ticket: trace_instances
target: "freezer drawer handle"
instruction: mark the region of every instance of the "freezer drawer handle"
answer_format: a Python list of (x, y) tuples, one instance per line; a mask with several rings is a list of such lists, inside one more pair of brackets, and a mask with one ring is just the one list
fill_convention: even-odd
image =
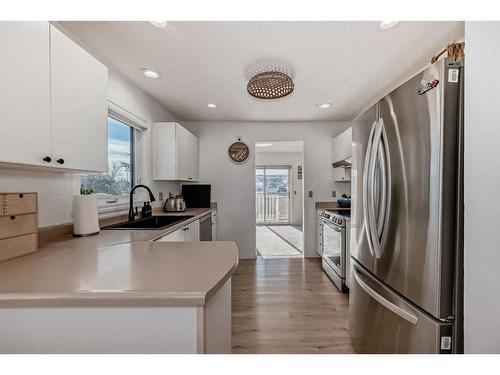
[(367, 285), (364, 281), (362, 281), (358, 271), (354, 267), (354, 275), (356, 280), (363, 290), (379, 303), (391, 311), (412, 324), (417, 324), (418, 318), (412, 314), (389, 301)]

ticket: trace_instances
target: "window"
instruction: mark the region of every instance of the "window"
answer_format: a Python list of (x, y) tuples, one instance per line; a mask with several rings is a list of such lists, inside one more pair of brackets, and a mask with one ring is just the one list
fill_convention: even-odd
[(84, 188), (92, 187), (100, 199), (108, 204), (118, 202), (118, 196), (124, 195), (128, 195), (133, 185), (134, 175), (134, 159), (133, 155), (134, 145), (134, 132), (133, 128), (126, 124), (111, 117), (108, 117), (108, 166), (109, 168), (107, 173), (97, 173), (82, 175), (81, 183)]

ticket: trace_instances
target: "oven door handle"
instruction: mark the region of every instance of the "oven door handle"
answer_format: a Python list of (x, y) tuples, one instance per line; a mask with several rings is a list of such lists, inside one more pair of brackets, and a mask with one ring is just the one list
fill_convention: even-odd
[(354, 275), (357, 282), (364, 291), (376, 301), (386, 308), (410, 323), (416, 325), (418, 321), (417, 317), (406, 310), (396, 305), (385, 298), (380, 294), (368, 286), (361, 278), (362, 277), (358, 270), (353, 266)]

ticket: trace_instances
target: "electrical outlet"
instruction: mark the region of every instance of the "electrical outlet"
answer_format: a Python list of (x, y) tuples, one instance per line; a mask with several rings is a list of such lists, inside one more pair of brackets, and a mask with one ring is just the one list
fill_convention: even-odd
[(332, 191), (332, 198), (336, 198), (336, 191)]
[(164, 197), (164, 196), (163, 192), (159, 192), (159, 200), (162, 201)]
[(313, 197), (313, 191), (308, 191), (308, 197), (311, 198)]

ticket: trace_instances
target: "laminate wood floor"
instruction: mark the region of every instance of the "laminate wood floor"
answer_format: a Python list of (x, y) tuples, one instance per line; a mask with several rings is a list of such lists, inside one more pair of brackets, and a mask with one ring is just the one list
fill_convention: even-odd
[(264, 259), (259, 257), (255, 260), (241, 260), (235, 273), (232, 278), (232, 353), (353, 353), (348, 331), (348, 296), (341, 294), (321, 268), (321, 261), (317, 259)]

